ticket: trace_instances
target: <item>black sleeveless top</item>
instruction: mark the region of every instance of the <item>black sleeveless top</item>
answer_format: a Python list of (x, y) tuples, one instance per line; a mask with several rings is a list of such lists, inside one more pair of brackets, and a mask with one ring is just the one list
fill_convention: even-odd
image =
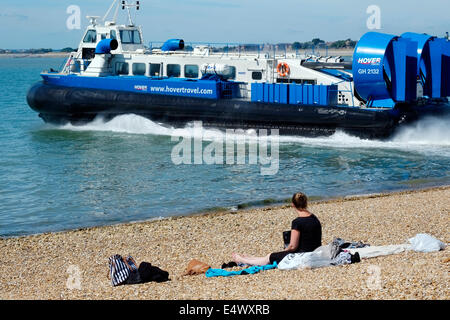
[(296, 252), (308, 252), (313, 251), (321, 245), (321, 241), (322, 233), (321, 224), (317, 217), (313, 214), (308, 217), (298, 217), (292, 221), (292, 229), (300, 231), (299, 245)]

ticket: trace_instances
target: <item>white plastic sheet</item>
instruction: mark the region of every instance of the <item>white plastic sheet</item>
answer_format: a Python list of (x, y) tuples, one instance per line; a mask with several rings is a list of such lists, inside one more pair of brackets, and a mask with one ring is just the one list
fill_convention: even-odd
[(373, 246), (372, 246), (361, 248), (349, 249), (350, 254), (355, 254), (357, 251), (359, 254), (361, 259), (379, 257), (377, 256), (382, 256), (394, 254), (397, 254), (405, 251), (411, 249), (411, 245), (407, 244), (400, 244), (398, 245)]
[(428, 234), (418, 234), (414, 237), (409, 239), (409, 241), (411, 245), (412, 250), (420, 252), (432, 252), (441, 250), (445, 248), (445, 244), (439, 240), (432, 236)]
[(305, 253), (295, 253), (287, 255), (278, 265), (278, 268), (282, 270), (287, 270), (303, 268), (314, 268), (323, 267), (331, 265), (330, 259), (325, 258), (318, 254), (314, 252), (307, 252)]
[(346, 253), (341, 253), (345, 256), (339, 256), (332, 259), (331, 256), (331, 244), (319, 247), (312, 252), (298, 253), (293, 253), (288, 255), (278, 264), (278, 268), (282, 270), (286, 270), (306, 268), (318, 268), (340, 264), (344, 264), (349, 263), (348, 258)]

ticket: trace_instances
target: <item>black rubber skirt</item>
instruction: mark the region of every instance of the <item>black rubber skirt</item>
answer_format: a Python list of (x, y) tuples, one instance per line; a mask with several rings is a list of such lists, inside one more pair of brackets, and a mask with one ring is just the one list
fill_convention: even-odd
[(237, 99), (223, 99), (219, 100), (138, 93), (119, 91), (64, 87), (38, 82), (29, 91), (27, 95), (27, 102), (32, 109), (39, 113), (44, 121), (58, 124), (70, 122), (76, 124), (89, 122), (99, 115), (107, 120), (115, 116), (125, 114), (137, 114), (155, 121), (182, 126), (193, 121), (201, 121), (205, 127), (256, 129), (279, 129), (280, 134), (290, 134), (312, 136), (329, 135), (339, 130), (360, 136), (372, 138), (389, 136), (395, 128), (401, 116), (396, 110), (373, 110), (360, 108), (336, 106), (299, 105), (263, 103)]

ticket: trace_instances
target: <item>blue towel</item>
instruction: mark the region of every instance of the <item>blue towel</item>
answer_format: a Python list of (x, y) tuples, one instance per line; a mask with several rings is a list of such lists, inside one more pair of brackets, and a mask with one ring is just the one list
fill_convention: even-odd
[(211, 268), (206, 271), (206, 277), (229, 276), (239, 275), (250, 274), (254, 274), (259, 272), (263, 270), (267, 270), (277, 268), (277, 262), (272, 263), (274, 264), (270, 264), (262, 266), (253, 266), (242, 270), (236, 271), (229, 271), (222, 269), (215, 269)]

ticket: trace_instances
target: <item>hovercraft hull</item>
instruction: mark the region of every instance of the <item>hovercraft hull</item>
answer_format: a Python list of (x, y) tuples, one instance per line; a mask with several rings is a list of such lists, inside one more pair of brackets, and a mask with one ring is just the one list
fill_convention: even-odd
[(192, 97), (161, 95), (112, 90), (60, 86), (42, 82), (38, 82), (30, 89), (27, 96), (28, 103), (32, 109), (39, 113), (40, 117), (47, 122), (60, 124), (70, 122), (75, 124), (88, 122), (99, 116), (109, 119), (115, 116), (125, 114), (136, 114), (154, 121), (183, 126), (187, 123), (194, 121), (202, 121), (203, 126), (207, 127), (253, 129), (279, 129), (280, 134), (288, 134), (312, 136), (330, 135), (339, 130), (362, 137), (373, 138), (379, 138), (386, 137), (392, 134), (401, 119), (405, 118), (406, 113), (393, 109), (376, 110), (372, 109), (341, 106), (296, 105), (267, 103), (236, 99), (205, 99)]

